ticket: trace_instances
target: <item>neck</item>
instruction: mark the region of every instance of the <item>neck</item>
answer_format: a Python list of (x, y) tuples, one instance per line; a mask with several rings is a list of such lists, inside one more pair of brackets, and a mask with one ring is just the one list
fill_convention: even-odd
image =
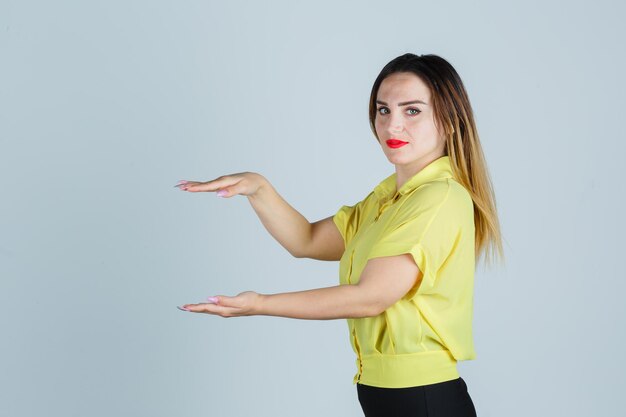
[(437, 159), (446, 155), (442, 154), (433, 156), (429, 155), (424, 157), (418, 160), (414, 161), (410, 164), (396, 165), (396, 193), (407, 180), (415, 175), (419, 172), (425, 167)]

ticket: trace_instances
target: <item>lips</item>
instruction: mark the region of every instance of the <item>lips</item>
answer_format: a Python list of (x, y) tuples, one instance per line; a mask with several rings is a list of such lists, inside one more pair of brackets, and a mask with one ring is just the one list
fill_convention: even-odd
[(394, 139), (390, 139), (386, 141), (387, 145), (392, 148), (398, 148), (407, 144), (408, 142), (401, 141), (401, 140)]

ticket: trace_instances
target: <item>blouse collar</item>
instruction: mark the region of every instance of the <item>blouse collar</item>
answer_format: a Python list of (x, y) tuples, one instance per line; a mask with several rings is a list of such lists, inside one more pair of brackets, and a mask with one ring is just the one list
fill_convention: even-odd
[[(407, 180), (398, 191), (401, 196), (415, 189), (423, 184), (434, 180), (453, 177), (449, 156), (445, 155), (433, 161)], [(374, 188), (374, 192), (379, 200), (390, 196), (396, 192), (396, 180), (397, 174), (395, 172), (383, 180)]]

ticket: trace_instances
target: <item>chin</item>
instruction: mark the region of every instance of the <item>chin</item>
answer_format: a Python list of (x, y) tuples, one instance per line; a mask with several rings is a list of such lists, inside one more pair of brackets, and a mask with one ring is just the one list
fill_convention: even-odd
[(410, 161), (408, 161), (404, 158), (397, 156), (387, 156), (388, 161), (393, 164), (398, 165), (403, 165)]

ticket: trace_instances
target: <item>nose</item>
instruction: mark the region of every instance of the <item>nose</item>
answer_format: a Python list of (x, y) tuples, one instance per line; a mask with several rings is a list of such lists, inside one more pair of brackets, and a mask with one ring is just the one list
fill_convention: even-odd
[(389, 120), (388, 129), (389, 133), (393, 135), (394, 134), (401, 133), (403, 130), (404, 125), (404, 121), (402, 117), (402, 115), (397, 114), (395, 115), (391, 115), (388, 120)]
[(402, 133), (404, 126), (401, 120), (395, 119), (397, 120), (390, 120), (388, 128), (389, 128), (389, 132), (393, 135), (398, 133)]

